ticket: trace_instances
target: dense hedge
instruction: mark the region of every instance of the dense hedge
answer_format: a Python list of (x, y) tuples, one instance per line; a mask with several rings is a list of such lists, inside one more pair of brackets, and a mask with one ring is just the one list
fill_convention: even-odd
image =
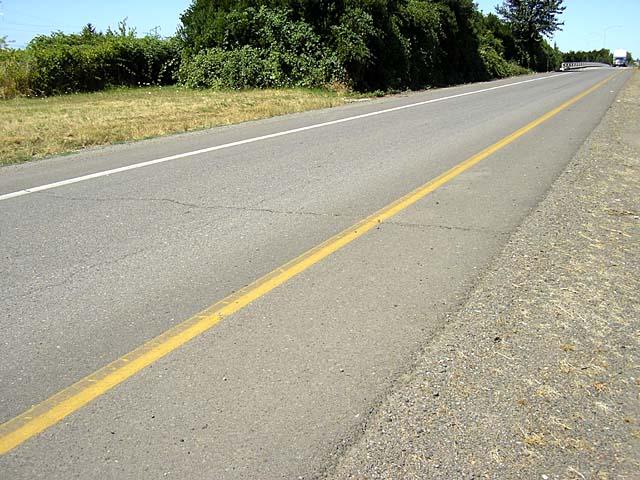
[(0, 52), (0, 96), (5, 98), (18, 94), (45, 95), (99, 90), (111, 86), (159, 85), (178, 82), (189, 87), (238, 89), (254, 87), (321, 86), (337, 82), (359, 90), (383, 90), (428, 87), (510, 76), (527, 72), (520, 64), (540, 71), (558, 68), (562, 54), (544, 41), (529, 42), (525, 48), (515, 38), (509, 25), (494, 15), (483, 15), (471, 0), (195, 0), (182, 16), (177, 36), (171, 40), (148, 36), (139, 39), (122, 21), (117, 32), (98, 33), (89, 25), (79, 34), (56, 33), (37, 37), (22, 51)]
[[(273, 64), (267, 58), (270, 52), (276, 51), (285, 56), (303, 56), (302, 62), (309, 61), (335, 67), (321, 69), (326, 81), (342, 78), (358, 89), (398, 88), (446, 83), (486, 77), (469, 20), (475, 8), (470, 0), (461, 0), (454, 2), (416, 0), (380, 1), (320, 2), (309, 0), (247, 0), (235, 2), (224, 0), (195, 0), (182, 17), (182, 25), (179, 32), (187, 57), (193, 55), (199, 56), (209, 49), (231, 51), (248, 46), (262, 51), (261, 63), (269, 69)], [(299, 84), (301, 80), (293, 75), (285, 61), (278, 75), (285, 84)], [(317, 71), (310, 69), (314, 76), (307, 79), (306, 83), (318, 82)], [(464, 44), (468, 44), (470, 48), (463, 51)]]
[[(331, 1), (305, 0), (195, 0), (182, 16), (178, 35), (184, 50), (184, 59), (179, 75), (179, 81), (188, 86), (214, 86), (232, 88), (255, 86), (321, 85), (335, 81), (345, 82), (359, 90), (416, 88), (480, 80), (519, 74), (528, 71), (517, 65), (525, 62), (541, 70), (555, 68), (556, 59), (550, 61), (548, 55), (556, 52), (541, 41), (539, 58), (526, 58), (518, 48), (510, 28), (494, 15), (484, 16), (471, 0), (353, 0)], [(233, 64), (236, 68), (224, 67), (225, 63)]]
[[(45, 36), (39, 36), (30, 42), (26, 49), (18, 52), (7, 52), (0, 56), (0, 92), (4, 98), (15, 94), (13, 84), (17, 93), (33, 95), (46, 95), (100, 90), (112, 86), (160, 85), (175, 82), (175, 75), (180, 62), (179, 44), (176, 40), (166, 40), (150, 36), (139, 38), (130, 33), (121, 34), (88, 32), (68, 35), (60, 32)], [(19, 73), (17, 79), (12, 72)]]
[(296, 56), (286, 52), (245, 46), (232, 50), (225, 50), (218, 48), (209, 49), (193, 56), (185, 58), (179, 70), (178, 77), (183, 85), (194, 88), (217, 88), (230, 89), (296, 87), (312, 87), (327, 84), (337, 79), (336, 72), (340, 72), (340, 65), (330, 56)]
[(225, 34), (221, 43), (233, 46), (227, 49), (218, 46), (203, 50), (195, 54), (185, 54), (178, 75), (180, 82), (186, 86), (211, 88), (286, 87), (294, 86), (309, 87), (321, 85), (344, 78), (344, 70), (336, 54), (322, 45), (321, 39), (309, 24), (302, 21), (292, 20), (289, 11), (283, 9), (273, 10), (263, 7), (256, 10), (251, 8), (241, 12), (234, 12), (226, 17)]
[(132, 36), (99, 36), (89, 43), (75, 44), (67, 41), (69, 36), (62, 34), (55, 34), (50, 37), (38, 37), (28, 46), (27, 50), (33, 70), (31, 81), (31, 90), (37, 94), (48, 94), (99, 90), (109, 86), (127, 86), (157, 84), (165, 84), (173, 81), (173, 74), (179, 63), (179, 55), (176, 43), (152, 37), (137, 38)]

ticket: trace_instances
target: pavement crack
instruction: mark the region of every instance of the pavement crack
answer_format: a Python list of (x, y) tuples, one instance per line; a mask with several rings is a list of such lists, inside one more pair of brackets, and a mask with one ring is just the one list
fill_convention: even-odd
[(450, 225), (436, 224), (421, 224), (408, 222), (392, 221), (386, 221), (385, 224), (418, 229), (429, 229), (434, 228), (452, 231), (458, 231), (482, 233), (486, 233), (498, 235), (509, 235), (509, 232), (475, 227), (466, 227)]
[(325, 217), (345, 217), (345, 215), (329, 212), (330, 213), (320, 212), (315, 212), (299, 210), (279, 210), (266, 208), (248, 207), (242, 207), (224, 206), (220, 205), (211, 208), (231, 210), (254, 212), (260, 212), (273, 214), (290, 215), (312, 216)]
[(27, 290), (8, 297), (8, 299), (17, 300), (31, 296), (33, 293), (51, 289), (67, 285), (72, 282), (74, 278), (80, 275), (85, 274), (95, 269), (119, 263), (129, 258), (150, 250), (150, 248), (140, 248), (109, 260), (101, 261), (87, 265), (79, 265), (60, 280), (43, 285), (33, 287)]
[(205, 208), (204, 206), (192, 203), (184, 202), (169, 198), (137, 197), (96, 197), (68, 196), (46, 192), (36, 192), (34, 193), (58, 199), (74, 201), (110, 202), (130, 201), (133, 202), (166, 202), (181, 206), (192, 208)]
[(140, 202), (165, 202), (184, 207), (209, 210), (224, 210), (254, 212), (260, 212), (273, 214), (288, 215), (315, 216), (322, 217), (348, 217), (345, 215), (332, 212), (316, 212), (300, 210), (282, 210), (267, 208), (221, 205), (215, 205), (199, 204), (181, 201), (170, 198), (162, 197), (158, 198), (150, 197), (73, 197), (56, 194), (49, 192), (35, 192), (41, 195), (44, 195), (59, 199), (74, 201), (113, 202), (123, 201)]

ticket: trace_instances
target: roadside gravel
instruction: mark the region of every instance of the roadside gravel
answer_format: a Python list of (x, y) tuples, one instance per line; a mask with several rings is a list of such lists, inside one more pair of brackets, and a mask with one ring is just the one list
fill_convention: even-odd
[(371, 417), (362, 435), (325, 476), (331, 479), (398, 479), (402, 478), (469, 479), (496, 478), (550, 479), (640, 479), (640, 221), (640, 73), (636, 72), (600, 124), (537, 209), (519, 229), (461, 310), (447, 319), (447, 325), (437, 338), (429, 340), (417, 357), (412, 369), (399, 380), (392, 392)]

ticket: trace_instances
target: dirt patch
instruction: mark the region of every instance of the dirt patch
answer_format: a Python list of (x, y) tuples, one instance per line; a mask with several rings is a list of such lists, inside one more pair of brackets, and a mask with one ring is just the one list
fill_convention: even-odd
[(397, 479), (414, 478), (633, 479), (640, 471), (640, 173), (640, 75), (636, 72), (603, 120), (542, 203), (516, 233), (461, 312), (450, 318), (444, 333), (423, 350), (413, 367), (374, 415), (361, 439), (347, 451), (327, 478)]

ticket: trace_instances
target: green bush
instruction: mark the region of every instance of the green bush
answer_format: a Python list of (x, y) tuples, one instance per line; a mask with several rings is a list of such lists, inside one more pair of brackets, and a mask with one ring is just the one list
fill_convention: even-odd
[(136, 38), (131, 31), (117, 34), (110, 31), (104, 34), (86, 30), (82, 33), (68, 35), (61, 32), (35, 37), (24, 50), (0, 54), (0, 78), (3, 98), (18, 95), (47, 95), (101, 90), (111, 86), (162, 85), (175, 83), (176, 73), (180, 63), (180, 44), (174, 39), (166, 40), (151, 36)]
[(323, 46), (320, 38), (307, 23), (292, 19), (290, 11), (283, 9), (273, 9), (262, 7), (256, 10), (251, 8), (241, 12), (233, 11), (225, 15), (225, 27), (218, 31), (220, 45), (204, 49), (196, 54), (184, 55), (178, 74), (179, 82), (186, 86), (200, 88), (227, 88), (232, 89), (286, 87), (313, 87), (340, 80), (345, 76), (337, 55)]
[[(519, 65), (514, 59), (508, 60), (505, 54), (505, 48), (503, 44), (504, 34), (498, 36), (492, 28), (485, 28), (480, 35), (480, 43), (479, 52), (487, 75), (487, 79), (494, 78), (502, 78), (529, 73), (531, 71)], [(506, 35), (507, 41), (509, 37)]]
[(18, 96), (25, 96), (31, 94), (31, 64), (23, 51), (7, 50), (0, 50), (0, 99), (6, 99)]
[(443, 25), (442, 17), (446, 10), (439, 5), (422, 0), (409, 0), (403, 14), (405, 21), (405, 31), (410, 40), (410, 51), (408, 52), (410, 69), (409, 70), (410, 86), (419, 88), (428, 85), (442, 84), (447, 82), (444, 73), (444, 68), (447, 60), (443, 56), (443, 45), (446, 41)]
[(310, 87), (327, 84), (338, 79), (333, 73), (339, 67), (339, 63), (329, 57), (317, 59), (305, 55), (299, 56), (290, 53), (245, 46), (234, 50), (226, 50), (219, 48), (212, 48), (190, 57), (184, 59), (178, 73), (179, 83), (192, 88), (217, 88), (232, 89), (294, 87)]
[(252, 47), (246, 46), (239, 49), (229, 51), (218, 48), (209, 49), (184, 60), (179, 70), (178, 77), (181, 84), (193, 88), (245, 88), (253, 86), (258, 87), (266, 87), (274, 85), (278, 80), (278, 72), (269, 69), (269, 65), (264, 56), (262, 51)]
[(0, 57), (0, 79), (3, 96), (22, 94), (46, 95), (98, 90), (111, 86), (161, 85), (176, 82), (196, 88), (313, 87), (336, 83), (367, 91), (419, 88), (508, 76), (526, 72), (517, 63), (538, 70), (558, 68), (561, 53), (543, 40), (526, 48), (516, 41), (510, 26), (495, 15), (484, 16), (471, 0), (194, 0), (182, 16), (177, 38), (165, 40), (152, 36), (140, 38), (121, 21), (117, 32), (98, 33), (89, 24), (81, 33), (69, 35), (60, 32), (35, 38), (22, 53)]
[(508, 61), (513, 62), (519, 62), (524, 56), (521, 45), (517, 41), (510, 25), (503, 21), (495, 15), (490, 13), (482, 20), (482, 36), (484, 41), (490, 43), (498, 53)]
[(562, 62), (562, 53), (555, 47), (550, 46), (545, 40), (541, 40), (531, 49), (532, 53), (530, 56), (530, 66), (533, 70), (541, 72), (552, 71), (559, 69)]
[[(312, 85), (334, 78), (361, 90), (414, 88), (487, 78), (487, 73), (480, 55), (476, 24), (481, 17), (472, 0), (347, 0), (332, 2), (312, 0), (195, 0), (182, 16), (178, 35), (183, 45), (186, 60), (181, 81), (186, 81), (185, 73), (192, 70), (192, 58), (210, 49), (229, 51), (250, 47), (261, 50), (260, 61), (278, 65), (281, 72), (282, 83)], [(214, 50), (210, 55), (220, 58), (219, 50)]]
[(179, 63), (179, 50), (176, 42), (152, 37), (137, 38), (132, 36), (100, 35), (85, 44), (77, 42), (73, 35), (56, 34), (50, 37), (38, 37), (27, 47), (26, 51), (32, 66), (31, 91), (39, 95), (46, 95), (100, 90), (110, 86), (158, 85), (174, 83), (174, 75)]
[(512, 61), (508, 61), (493, 48), (490, 46), (486, 46), (480, 48), (480, 54), (489, 78), (504, 78), (518, 75), (522, 75), (530, 72), (531, 71)]

